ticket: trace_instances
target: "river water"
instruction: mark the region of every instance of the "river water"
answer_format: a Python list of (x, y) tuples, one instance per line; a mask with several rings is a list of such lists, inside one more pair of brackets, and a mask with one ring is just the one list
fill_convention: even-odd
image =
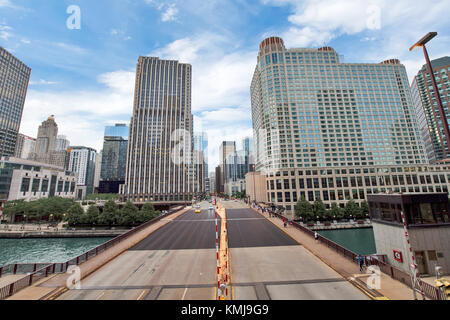
[(376, 254), (376, 247), (375, 242), (374, 233), (372, 228), (359, 228), (357, 229), (351, 229), (329, 230), (318, 231), (319, 234), (336, 243), (358, 254), (365, 255)]
[(49, 239), (43, 238), (37, 239), (0, 239), (0, 266), (15, 263), (57, 263), (64, 262), (81, 254), (95, 247), (108, 241), (113, 238), (53, 238)]

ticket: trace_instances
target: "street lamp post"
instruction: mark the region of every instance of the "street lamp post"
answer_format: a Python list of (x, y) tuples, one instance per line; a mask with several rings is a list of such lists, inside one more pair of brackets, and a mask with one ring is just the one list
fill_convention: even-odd
[[(437, 32), (430, 32), (426, 34), (426, 35), (410, 48), (410, 51), (417, 47), (422, 47), (424, 54), (428, 70), (430, 76), (434, 91), (435, 96), (445, 135), (445, 139), (447, 144), (447, 147), (450, 151), (450, 132), (447, 119), (445, 112), (443, 108), (441, 99), (432, 67), (425, 44), (427, 43), (437, 35)], [(432, 109), (436, 124), (438, 126), (438, 121), (433, 105)], [(448, 155), (446, 149), (442, 142), (442, 147), (445, 159)], [(440, 134), (440, 130), (438, 127), (439, 132)]]

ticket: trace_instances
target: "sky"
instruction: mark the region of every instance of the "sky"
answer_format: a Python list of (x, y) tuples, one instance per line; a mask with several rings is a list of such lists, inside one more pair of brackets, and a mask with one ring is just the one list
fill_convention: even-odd
[(192, 102), (195, 131), (207, 131), (209, 142), (209, 167), (211, 171), (218, 163), (219, 146), (222, 141), (238, 140), (252, 135), (250, 85), (255, 67), (260, 42), (270, 36), (282, 36), (287, 48), (332, 46), (343, 57), (344, 62), (361, 63), (378, 63), (386, 59), (397, 58), (405, 65), (411, 81), (425, 61), (421, 49), (410, 52), (408, 48), (429, 31), (437, 31), (439, 36), (427, 45), (431, 59), (450, 55), (450, 4), (448, 0), (419, 1), (403, 0), (390, 1), (382, 0), (155, 0), (0, 0), (0, 45), (33, 69), (24, 109), (20, 132), (36, 138), (38, 126), (50, 115), (55, 115), (60, 134), (67, 136), (72, 145), (83, 145), (102, 150), (104, 126), (129, 122), (132, 114), (136, 63), (139, 56), (155, 56), (191, 64), (193, 69)]

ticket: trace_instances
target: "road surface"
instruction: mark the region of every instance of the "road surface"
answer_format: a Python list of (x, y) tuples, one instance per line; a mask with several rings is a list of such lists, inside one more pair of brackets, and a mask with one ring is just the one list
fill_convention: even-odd
[(369, 298), (345, 280), (339, 274), (329, 267), (268, 220), (263, 217), (253, 210), (246, 208), (243, 203), (225, 200), (224, 204), (227, 209), (228, 232), (231, 261), (232, 289), (234, 300), (331, 300), (366, 300)]

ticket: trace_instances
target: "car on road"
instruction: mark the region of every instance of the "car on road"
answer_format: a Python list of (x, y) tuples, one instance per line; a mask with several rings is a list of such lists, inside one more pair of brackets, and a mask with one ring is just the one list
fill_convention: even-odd
[(201, 213), (201, 210), (200, 206), (197, 205), (195, 208), (195, 213)]

